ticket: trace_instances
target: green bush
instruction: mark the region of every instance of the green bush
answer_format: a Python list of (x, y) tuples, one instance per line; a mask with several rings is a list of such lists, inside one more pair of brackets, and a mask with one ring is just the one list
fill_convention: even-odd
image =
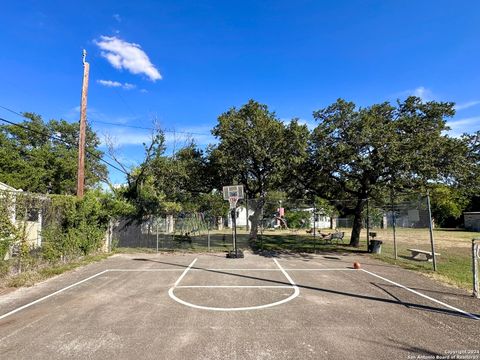
[(288, 227), (293, 228), (309, 227), (310, 225), (311, 217), (313, 215), (309, 212), (305, 211), (287, 211), (285, 214), (285, 218), (287, 222)]
[(85, 194), (84, 198), (80, 200), (72, 196), (64, 196), (56, 195), (51, 197), (52, 201), (49, 217), (54, 220), (49, 227), (48, 225), (42, 233), (43, 239), (42, 252), (43, 258), (51, 262), (61, 259), (65, 260), (83, 255), (87, 255), (98, 250), (101, 246), (110, 220), (121, 208), (114, 198), (107, 194), (103, 194), (98, 191), (90, 191)]
[(17, 230), (12, 222), (10, 218), (10, 210), (12, 203), (11, 195), (2, 193), (0, 196), (0, 260), (3, 260), (9, 249), (15, 240), (17, 234)]
[[(89, 254), (97, 252), (102, 246), (108, 225), (112, 218), (120, 217), (129, 213), (131, 208), (112, 194), (105, 194), (98, 190), (89, 190), (81, 200), (74, 196), (60, 195), (41, 196), (27, 193), (16, 193), (0, 192), (0, 277), (7, 280), (11, 278), (12, 284), (16, 286), (28, 285), (38, 280), (34, 275), (46, 269), (61, 267), (63, 273), (72, 264), (77, 263), (79, 258), (84, 259), (89, 258)], [(41, 232), (42, 240), (42, 246), (37, 248), (29, 241), (33, 240), (29, 230), (32, 226), (30, 217), (34, 212), (41, 215), (42, 228)], [(8, 251), (14, 248), (14, 256), (9, 260), (3, 260)], [(11, 220), (14, 213), (17, 221)], [(49, 274), (41, 274), (42, 279)], [(45, 268), (46, 263), (51, 264)]]
[(61, 259), (64, 254), (64, 249), (65, 235), (60, 227), (56, 225), (51, 225), (43, 229), (42, 234), (42, 257), (46, 260), (53, 263)]

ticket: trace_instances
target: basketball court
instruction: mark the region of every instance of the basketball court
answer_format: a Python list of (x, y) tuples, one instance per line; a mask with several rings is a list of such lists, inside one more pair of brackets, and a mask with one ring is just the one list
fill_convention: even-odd
[[(81, 358), (214, 359), (406, 359), (410, 356), (446, 356), (455, 351), (468, 351), (479, 359), (480, 303), (465, 292), (440, 285), (424, 276), (375, 261), (365, 256), (346, 254), (301, 254), (266, 257), (246, 252), (244, 259), (228, 259), (221, 253), (150, 254), (116, 255), (106, 260), (60, 276), (30, 288), (21, 289), (0, 296), (0, 354), (7, 359), (37, 358), (42, 359)], [(352, 269), (354, 260), (362, 264), (362, 269)]]

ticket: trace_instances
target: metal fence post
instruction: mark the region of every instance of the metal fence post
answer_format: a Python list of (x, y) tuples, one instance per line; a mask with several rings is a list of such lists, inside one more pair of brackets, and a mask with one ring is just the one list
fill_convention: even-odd
[(157, 217), (156, 220), (156, 251), (158, 254), (159, 248), (159, 233), (158, 224), (159, 226), (158, 222), (159, 222)]
[(391, 202), (392, 222), (393, 234), (394, 254), (394, 259), (397, 260), (398, 258), (398, 252), (396, 238), (396, 212), (394, 204), (394, 195), (392, 190), (392, 192), (390, 202)]
[(437, 270), (436, 261), (435, 247), (434, 240), (433, 232), (432, 217), (430, 200), (430, 196), (428, 190), (427, 192), (427, 200), (429, 220), (429, 229), (431, 244), (431, 249), (433, 261), (433, 270), (435, 271)]
[(369, 200), (368, 196), (366, 200), (367, 210), (366, 228), (367, 232), (366, 236), (367, 246), (367, 252), (370, 247), (370, 222), (369, 205)]
[(208, 249), (209, 253), (211, 249), (210, 248), (210, 234), (209, 227), (210, 227), (208, 223), (207, 228), (207, 237)]
[(473, 296), (477, 298), (480, 298), (479, 280), (479, 268), (480, 246), (480, 238), (475, 238), (473, 239), (472, 240), (472, 260), (473, 282)]

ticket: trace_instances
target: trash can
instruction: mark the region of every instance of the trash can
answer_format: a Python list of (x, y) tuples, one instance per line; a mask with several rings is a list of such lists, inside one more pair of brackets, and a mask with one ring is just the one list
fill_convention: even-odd
[(370, 253), (380, 254), (381, 252), (381, 246), (383, 242), (379, 240), (371, 240), (369, 245), (369, 249), (368, 249)]

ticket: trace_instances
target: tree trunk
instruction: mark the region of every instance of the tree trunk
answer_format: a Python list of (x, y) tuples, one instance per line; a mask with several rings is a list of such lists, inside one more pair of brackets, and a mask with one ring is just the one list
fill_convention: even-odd
[(360, 245), (360, 235), (362, 227), (362, 213), (364, 206), (365, 203), (363, 199), (358, 199), (354, 210), (354, 218), (351, 236), (350, 246), (359, 247)]
[(251, 200), (251, 204), (254, 210), (254, 214), (250, 216), (251, 225), (250, 234), (250, 240), (255, 240), (257, 239), (258, 231), (259, 220), (260, 220), (263, 209), (264, 203), (265, 203), (265, 199), (261, 198), (262, 199), (255, 200)]

